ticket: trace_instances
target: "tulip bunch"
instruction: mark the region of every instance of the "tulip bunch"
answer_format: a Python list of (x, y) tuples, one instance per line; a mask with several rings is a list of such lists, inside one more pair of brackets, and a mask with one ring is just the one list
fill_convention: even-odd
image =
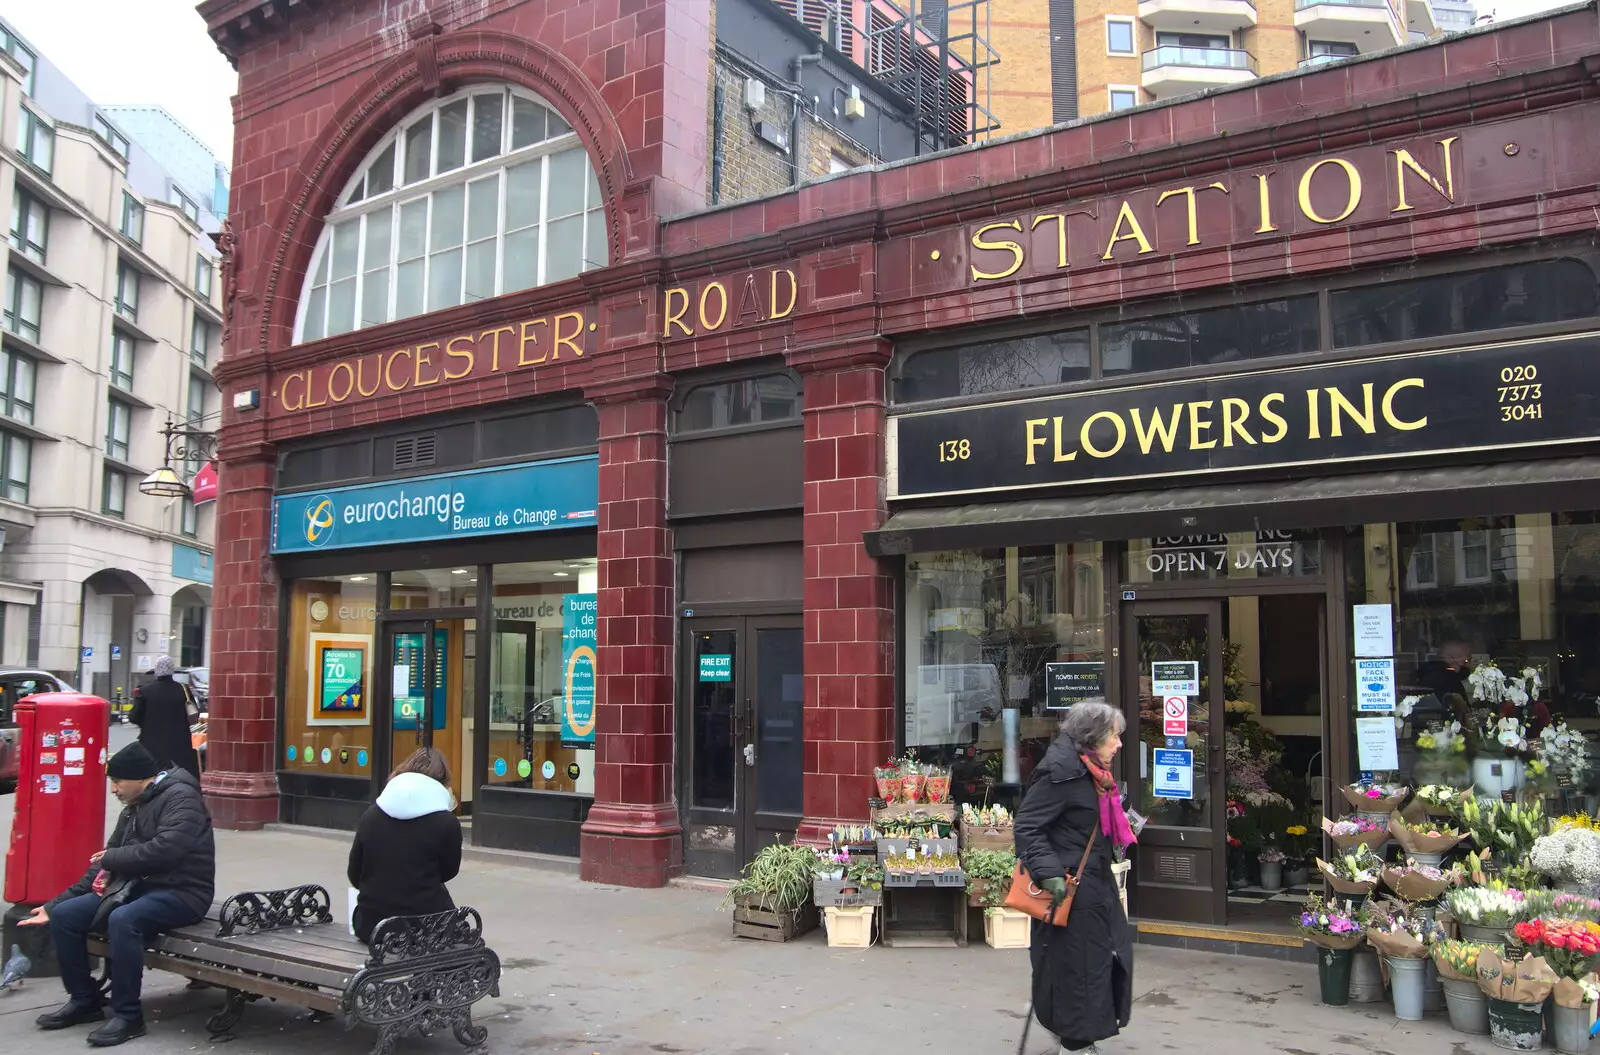
[(1589, 974), (1600, 951), (1600, 925), (1593, 922), (1543, 918), (1516, 924), (1513, 929), (1517, 939), (1535, 953), (1541, 956), (1561, 976), (1574, 979), (1584, 978)]

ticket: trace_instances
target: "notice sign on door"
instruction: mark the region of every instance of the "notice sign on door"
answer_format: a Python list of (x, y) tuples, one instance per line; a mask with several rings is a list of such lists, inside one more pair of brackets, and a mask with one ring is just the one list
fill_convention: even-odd
[(1153, 776), (1153, 795), (1158, 798), (1173, 799), (1194, 799), (1193, 770), (1193, 752), (1189, 750), (1155, 749), (1154, 753)]
[(1152, 680), (1152, 694), (1159, 697), (1180, 696), (1191, 697), (1200, 695), (1198, 665), (1198, 661), (1158, 661), (1151, 664)]
[(703, 654), (699, 656), (698, 680), (702, 682), (730, 682), (732, 671), (732, 656), (724, 654)]
[(1165, 698), (1163, 707), (1164, 729), (1164, 737), (1183, 737), (1187, 735), (1188, 723), (1189, 697), (1174, 695)]
[(1395, 673), (1393, 658), (1355, 659), (1358, 711), (1365, 713), (1394, 711), (1396, 704)]

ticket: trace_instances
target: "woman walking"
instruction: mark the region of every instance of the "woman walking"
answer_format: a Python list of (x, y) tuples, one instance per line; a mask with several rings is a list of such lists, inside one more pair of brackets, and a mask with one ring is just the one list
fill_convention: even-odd
[(1117, 1035), (1131, 1015), (1132, 949), (1130, 930), (1111, 871), (1113, 848), (1130, 845), (1135, 840), (1110, 769), (1126, 725), (1121, 712), (1101, 701), (1085, 701), (1070, 708), (1057, 739), (1034, 772), (1015, 820), (1016, 853), (1033, 882), (1060, 901), (1067, 895), (1068, 879), (1084, 863), (1066, 927), (1036, 920), (1032, 926), (1031, 946), (1033, 1007), (1041, 1024), (1060, 1039), (1062, 1052), (1097, 1053), (1096, 1042)]
[(191, 699), (187, 688), (173, 679), (175, 664), (170, 656), (162, 655), (153, 663), (153, 679), (136, 689), (129, 721), (140, 728), (139, 740), (163, 769), (177, 767), (186, 770), (198, 780), (200, 776), (198, 756), (194, 746), (191, 725), (193, 718), (190, 713)]
[(456, 907), (445, 885), (459, 873), (462, 853), (462, 829), (453, 811), (456, 802), (449, 789), (450, 771), (444, 755), (433, 747), (419, 748), (394, 770), (382, 793), (360, 820), (348, 860), (348, 879), (359, 895), (352, 922), (357, 938), (368, 943), (377, 925), (389, 917), (405, 915), (426, 915), (447, 911)]

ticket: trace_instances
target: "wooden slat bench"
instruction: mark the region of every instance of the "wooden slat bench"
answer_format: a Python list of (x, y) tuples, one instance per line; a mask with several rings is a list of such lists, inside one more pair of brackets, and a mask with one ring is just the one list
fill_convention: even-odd
[[(214, 1035), (229, 1033), (240, 1020), (246, 1003), (265, 997), (341, 1020), (348, 1031), (362, 1024), (378, 1030), (372, 1055), (387, 1055), (401, 1037), (449, 1028), (463, 1045), (475, 1048), (487, 1039), (487, 1030), (472, 1023), (471, 1008), (479, 999), (499, 995), (500, 960), (482, 939), (482, 920), (477, 910), (464, 907), (436, 915), (387, 919), (376, 928), (370, 946), (363, 945), (332, 920), (329, 893), (319, 886), (236, 894), (217, 905), (204, 921), (157, 937), (146, 950), (145, 969), (174, 973), (227, 990), (225, 1007), (205, 1023)], [(90, 954), (106, 957), (109, 950), (103, 937), (89, 938)]]

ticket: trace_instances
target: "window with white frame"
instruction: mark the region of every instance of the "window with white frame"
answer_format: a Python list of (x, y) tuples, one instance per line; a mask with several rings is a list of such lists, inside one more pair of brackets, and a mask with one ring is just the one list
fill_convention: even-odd
[(182, 213), (196, 225), (200, 224), (200, 212), (198, 204), (174, 184), (171, 190), (174, 204), (178, 205)]
[(214, 267), (211, 261), (203, 254), (197, 253), (195, 258), (194, 285), (195, 290), (202, 298), (209, 300), (212, 294), (214, 275)]
[(135, 342), (131, 337), (119, 330), (114, 329), (113, 334), (110, 370), (110, 379), (112, 384), (126, 391), (131, 391), (133, 386), (136, 351)]
[(33, 423), (36, 386), (36, 368), (33, 359), (9, 349), (0, 350), (0, 414), (28, 424)]
[(1412, 590), (1436, 588), (1438, 584), (1437, 561), (1437, 534), (1428, 531), (1419, 537), (1407, 560), (1407, 588)]
[(1111, 111), (1116, 111), (1131, 108), (1138, 105), (1138, 89), (1131, 86), (1110, 86), (1109, 91), (1109, 107)]
[(31, 276), (24, 274), (13, 268), (8, 270), (4, 318), (5, 329), (36, 344), (40, 343), (43, 290), (42, 284)]
[(199, 310), (195, 310), (192, 317), (190, 354), (192, 360), (202, 365), (208, 364), (213, 339), (214, 329), (201, 314)]
[(36, 56), (33, 51), (21, 42), (18, 38), (3, 27), (0, 27), (0, 48), (17, 60), (24, 70), (22, 88), (24, 95), (33, 96), (35, 85)]
[(375, 149), (326, 221), (301, 301), (296, 340), (303, 342), (562, 280), (609, 263), (605, 215), (596, 174), (583, 145), (566, 121), (540, 100), (518, 89), (477, 87), (426, 107), (406, 120)]
[(1487, 583), (1491, 577), (1491, 548), (1490, 531), (1483, 529), (1457, 531), (1455, 538), (1455, 582), (1459, 585)]
[(14, 249), (41, 264), (45, 263), (48, 238), (49, 207), (17, 185), (13, 194), (13, 210), (10, 243)]
[(52, 172), (55, 135), (53, 125), (24, 106), (21, 110), (17, 147), (20, 154), (31, 166), (48, 175)]
[(117, 271), (115, 311), (132, 322), (136, 322), (138, 314), (140, 276), (138, 270), (126, 262), (119, 260)]
[(125, 160), (129, 158), (129, 140), (121, 133), (104, 117), (98, 113), (93, 116), (92, 129), (97, 138), (101, 139), (112, 151)]
[(1109, 55), (1132, 56), (1136, 50), (1134, 22), (1129, 18), (1107, 17), (1106, 22), (1106, 50)]
[(144, 230), (145, 208), (131, 193), (125, 190), (122, 196), (122, 209), (119, 231), (135, 245), (141, 244)]
[(11, 501), (27, 504), (31, 464), (31, 441), (27, 438), (11, 432), (0, 432), (0, 496)]

